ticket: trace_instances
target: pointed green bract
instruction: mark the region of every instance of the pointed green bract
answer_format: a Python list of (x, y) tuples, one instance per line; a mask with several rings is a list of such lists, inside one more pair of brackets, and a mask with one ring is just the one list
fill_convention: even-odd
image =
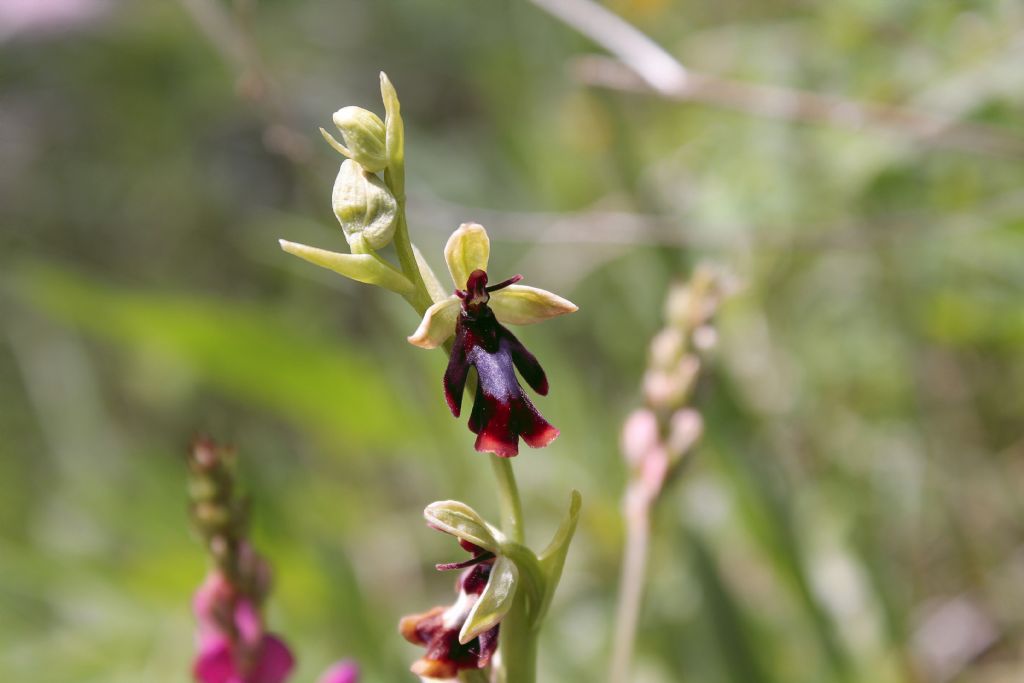
[(571, 500), (568, 512), (547, 548), (538, 557), (541, 568), (546, 578), (546, 589), (542, 604), (535, 617), (538, 621), (544, 617), (560, 580), (565, 561), (578, 521), (579, 513), (582, 503), (581, 494), (576, 490), (572, 490)]
[(497, 552), (499, 545), (496, 530), (490, 527), (474, 509), (459, 501), (447, 500), (431, 503), (424, 511), (424, 516), (430, 526), (492, 552)]
[(354, 280), (368, 284), (381, 286), (403, 295), (410, 293), (413, 288), (412, 284), (399, 272), (375, 254), (347, 254), (329, 251), (281, 239), (279, 243), (283, 250), (316, 265), (326, 268)]
[(488, 582), (467, 618), (459, 634), (459, 642), (465, 644), (497, 625), (512, 607), (519, 580), (519, 572), (514, 562), (503, 556), (499, 556), (494, 562)]

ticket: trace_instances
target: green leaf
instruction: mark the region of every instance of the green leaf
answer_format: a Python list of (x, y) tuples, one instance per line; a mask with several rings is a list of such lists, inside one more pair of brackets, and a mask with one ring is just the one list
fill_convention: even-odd
[(499, 556), (493, 565), (488, 582), (479, 598), (473, 607), (459, 634), (459, 642), (465, 644), (498, 624), (512, 607), (519, 580), (519, 572), (515, 563), (507, 557)]
[(18, 271), (13, 278), (27, 303), (100, 339), (114, 342), (146, 363), (144, 367), (168, 374), (167, 383), (191, 380), (285, 418), (358, 452), (358, 446), (402, 443), (419, 428), (396, 430), (394, 424), (416, 424), (420, 420), (410, 401), (385, 383), (372, 356), (346, 346), (343, 339), (306, 333), (272, 309), (238, 301), (153, 291), (124, 291), (51, 266), (38, 266)]
[(546, 589), (543, 602), (535, 618), (539, 621), (545, 614), (560, 580), (565, 561), (578, 521), (582, 500), (581, 494), (576, 490), (572, 490), (571, 500), (568, 512), (548, 546), (538, 557), (542, 569), (546, 577)]
[(424, 515), (429, 525), (492, 552), (497, 552), (499, 545), (496, 533), (473, 508), (459, 501), (448, 500), (431, 503), (424, 511)]

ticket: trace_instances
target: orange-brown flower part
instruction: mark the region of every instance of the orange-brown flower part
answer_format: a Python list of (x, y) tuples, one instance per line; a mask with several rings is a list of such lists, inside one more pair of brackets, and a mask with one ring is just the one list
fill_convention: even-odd
[(425, 653), (411, 666), (411, 671), (421, 677), (440, 679), (456, 678), (462, 669), (481, 669), (487, 666), (497, 647), (499, 625), (494, 627), (464, 644), (459, 642), (459, 632), (487, 583), (493, 562), (493, 558), (470, 567), (461, 574), (457, 584), (459, 594), (455, 603), (449, 607), (439, 606), (424, 613), (403, 617), (398, 628), (402, 636), (411, 643), (425, 647)]

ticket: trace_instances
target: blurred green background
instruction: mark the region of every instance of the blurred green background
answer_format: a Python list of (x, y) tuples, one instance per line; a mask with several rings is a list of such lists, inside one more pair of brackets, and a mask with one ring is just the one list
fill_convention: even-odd
[[(451, 599), (451, 578), (431, 566), (454, 558), (452, 542), (423, 527), (419, 511), (432, 499), (459, 498), (496, 516), (490, 468), (440, 397), (443, 355), (414, 349), (404, 339), (419, 322), (398, 298), (345, 280), (279, 252), (277, 237), (344, 250), (328, 197), (340, 159), (315, 133), (344, 104), (380, 110), (376, 73), (386, 70), (400, 91), (407, 128), (411, 230), (436, 269), (447, 234), (461, 221), (480, 220), (492, 232), (492, 272), (556, 291), (580, 304), (580, 313), (520, 333), (547, 368), (553, 391), (538, 405), (564, 435), (546, 451), (525, 450), (516, 461), (534, 545), (544, 545), (575, 487), (584, 493), (584, 514), (542, 646), (543, 681), (599, 681), (605, 674), (622, 535), (618, 504), (626, 474), (616, 446), (621, 419), (637, 404), (648, 339), (661, 325), (664, 290), (702, 259), (720, 263), (744, 284), (719, 316), (720, 344), (695, 399), (708, 420), (706, 438), (659, 511), (635, 670), (638, 682), (763, 683), (1006, 683), (1024, 680), (1024, 163), (1014, 149), (958, 149), (867, 124), (857, 129), (820, 126), (587, 86), (574, 77), (573, 61), (601, 49), (526, 1), (250, 1), (0, 0), (0, 680), (24, 683), (186, 682), (193, 644), (189, 597), (205, 572), (205, 558), (187, 523), (183, 451), (200, 431), (238, 446), (245, 489), (254, 497), (254, 537), (277, 571), (269, 619), (298, 651), (297, 681), (309, 681), (341, 655), (359, 657), (370, 681), (403, 681), (417, 650), (396, 636), (397, 619)], [(1015, 0), (611, 1), (610, 6), (696, 70), (747, 81), (915, 107), (1024, 137), (1024, 6)]]

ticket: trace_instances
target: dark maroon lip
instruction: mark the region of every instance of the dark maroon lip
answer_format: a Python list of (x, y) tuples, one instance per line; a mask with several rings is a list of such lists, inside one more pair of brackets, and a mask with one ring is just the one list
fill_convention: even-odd
[(531, 447), (538, 448), (548, 445), (560, 432), (543, 418), (521, 386), (516, 372), (540, 395), (547, 395), (549, 387), (546, 376), (539, 362), (509, 330), (499, 323), (488, 305), (490, 292), (502, 289), (520, 281), (522, 277), (518, 275), (489, 287), (486, 271), (476, 269), (468, 277), (466, 289), (455, 293), (462, 301), (462, 314), (457, 318), (455, 339), (443, 382), (446, 400), (454, 416), (460, 417), (462, 400), (470, 368), (476, 369), (478, 380), (473, 407), (468, 423), (469, 429), (477, 435), (475, 450), (483, 452), (491, 452), (501, 457), (512, 457), (518, 454), (518, 444), (520, 437)]

